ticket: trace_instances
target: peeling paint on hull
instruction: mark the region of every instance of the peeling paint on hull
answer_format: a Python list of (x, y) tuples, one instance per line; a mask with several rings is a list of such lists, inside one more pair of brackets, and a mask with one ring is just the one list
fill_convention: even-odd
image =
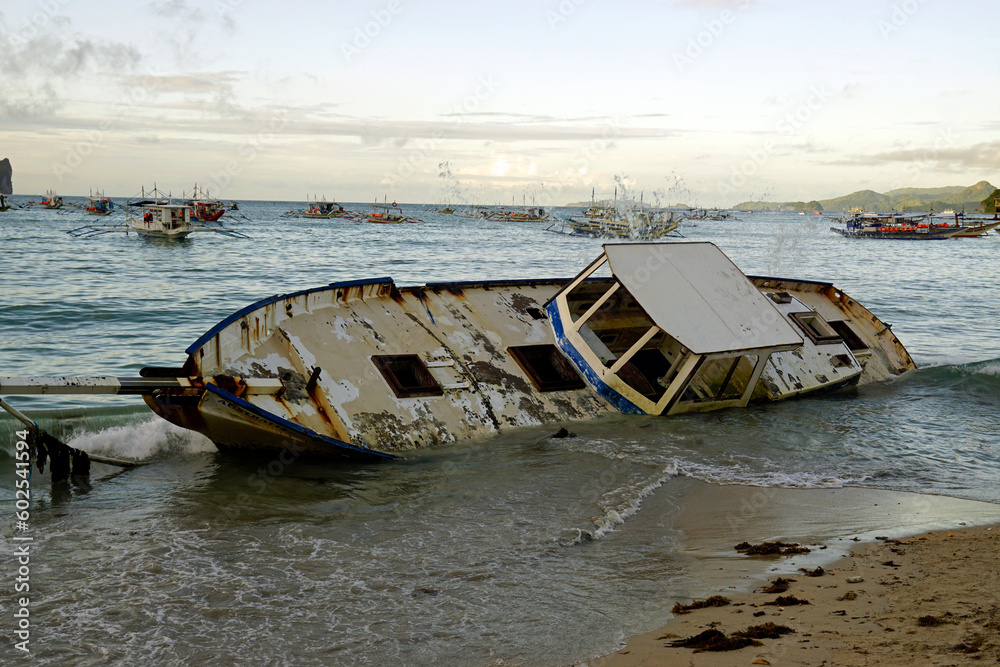
[[(266, 394), (242, 393), (238, 385), (224, 389), (211, 383), (197, 396), (166, 392), (145, 399), (152, 409), (167, 420), (206, 434), (223, 450), (284, 452), (353, 458), (390, 458), (400, 451), (483, 437), (506, 429), (583, 420), (611, 412), (651, 412), (630, 387), (607, 384), (608, 370), (596, 369), (578, 353), (575, 358), (552, 302), (572, 281), (536, 280), (436, 284), (399, 288), (388, 278), (339, 283), (262, 300), (227, 317), (188, 348), (183, 375), (210, 378), (277, 378), (284, 390)], [(793, 295), (775, 310), (787, 320), (796, 309), (845, 330), (845, 340), (804, 341), (798, 347), (785, 343), (766, 352), (745, 399), (772, 400), (886, 379), (914, 367), (905, 349), (878, 318), (827, 283), (753, 277), (750, 290), (770, 300), (774, 294)], [(732, 406), (703, 401), (684, 408), (693, 411)], [(663, 284), (662, 294), (669, 299), (672, 285)], [(659, 345), (661, 338), (648, 336), (650, 346)], [(747, 280), (741, 273), (725, 280)], [(680, 409), (673, 403), (663, 415)], [(539, 365), (529, 373), (524, 363)], [(694, 377), (696, 367), (685, 369)]]

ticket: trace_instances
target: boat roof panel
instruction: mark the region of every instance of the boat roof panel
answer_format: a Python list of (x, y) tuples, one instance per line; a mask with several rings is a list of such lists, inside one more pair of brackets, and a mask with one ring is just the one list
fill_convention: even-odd
[(613, 274), (632, 295), (656, 324), (697, 355), (749, 349), (797, 346), (803, 342), (801, 337), (733, 262), (715, 244), (703, 243), (611, 244), (603, 246)]

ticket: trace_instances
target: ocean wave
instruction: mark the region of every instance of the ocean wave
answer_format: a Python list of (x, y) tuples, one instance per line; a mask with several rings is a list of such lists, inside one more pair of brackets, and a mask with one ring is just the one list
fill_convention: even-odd
[(202, 435), (157, 418), (142, 422), (111, 427), (96, 431), (86, 431), (77, 433), (65, 441), (68, 446), (85, 451), (89, 453), (130, 460), (146, 460), (193, 453), (213, 452), (217, 449), (210, 440)]

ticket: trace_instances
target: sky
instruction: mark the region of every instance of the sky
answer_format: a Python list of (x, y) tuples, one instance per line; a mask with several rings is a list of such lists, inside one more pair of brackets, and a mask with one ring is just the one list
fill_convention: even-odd
[(616, 187), (642, 193), (647, 202), (726, 207), (745, 200), (789, 201), (831, 198), (858, 190), (1000, 183), (1000, 3), (990, 0), (678, 0), (619, 2), (600, 0), (512, 0), (484, 3), (437, 0), (371, 0), (319, 2), (239, 0), (127, 2), (120, 0), (36, 0), (5, 4), (0, 12), (0, 156), (11, 159), (15, 194), (87, 195), (93, 189), (124, 198), (154, 185), (178, 195), (196, 185), (223, 199), (374, 201), (383, 197), (401, 202), (558, 205), (610, 196)]

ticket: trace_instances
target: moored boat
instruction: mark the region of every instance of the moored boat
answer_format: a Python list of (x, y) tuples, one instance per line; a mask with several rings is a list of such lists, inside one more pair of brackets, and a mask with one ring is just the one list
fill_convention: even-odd
[(48, 190), (41, 203), (44, 207), (50, 209), (60, 209), (63, 205), (63, 199), (52, 190)]
[(104, 216), (111, 214), (114, 209), (114, 203), (101, 192), (99, 190), (96, 194), (92, 193), (89, 198), (89, 202), (85, 208), (85, 212), (89, 215)]
[(601, 255), (573, 280), (484, 281), (399, 287), (389, 278), (347, 281), (264, 299), (230, 315), (189, 346), (182, 367), (146, 369), (142, 378), (0, 378), (0, 394), (60, 393), (140, 393), (153, 411), (173, 423), (204, 433), (224, 451), (306, 454), (353, 459), (388, 459), (405, 450), (485, 436), (516, 427), (587, 419), (612, 412), (667, 415), (747, 406), (752, 401), (773, 401), (885, 380), (915, 367), (901, 343), (876, 316), (829, 283), (773, 278), (748, 278), (714, 245), (707, 243), (606, 244)]
[(327, 219), (341, 217), (348, 217), (348, 213), (342, 206), (335, 202), (329, 202), (324, 199), (317, 198), (311, 201), (307, 199), (307, 207), (299, 212), (302, 217), (320, 219)]
[(929, 240), (951, 238), (962, 231), (961, 227), (944, 222), (938, 223), (927, 214), (877, 213), (865, 213), (855, 212), (844, 216), (844, 227), (831, 227), (831, 230), (846, 237), (912, 240)]
[(366, 218), (368, 222), (382, 224), (395, 224), (407, 222), (417, 222), (417, 220), (403, 214), (401, 209), (395, 201), (390, 204), (384, 203), (380, 205), (376, 201), (372, 211)]
[(216, 222), (226, 213), (226, 207), (222, 202), (212, 197), (208, 192), (203, 189), (200, 191), (196, 183), (190, 196), (182, 193), (181, 204), (191, 207), (190, 217), (193, 222)]

